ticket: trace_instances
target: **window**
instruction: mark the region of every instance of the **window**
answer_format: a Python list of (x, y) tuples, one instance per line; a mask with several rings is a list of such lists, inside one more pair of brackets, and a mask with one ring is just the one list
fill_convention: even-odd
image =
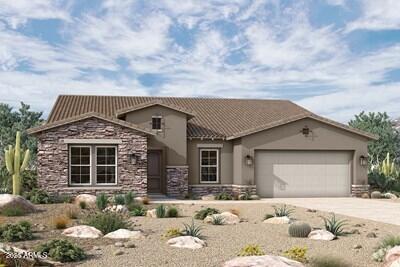
[(70, 149), (70, 184), (91, 184), (91, 146), (71, 146)]
[(219, 158), (218, 160), (219, 154), (219, 150), (217, 149), (200, 149), (200, 182), (203, 183), (218, 183), (219, 177)]
[(156, 130), (160, 130), (162, 129), (161, 127), (161, 123), (162, 117), (160, 116), (153, 116), (152, 119), (152, 129)]
[(113, 185), (117, 184), (117, 146), (106, 146), (102, 145), (98, 146), (90, 145), (83, 146), (77, 145), (69, 147), (69, 156), (70, 160), (69, 169), (70, 185)]
[(116, 148), (113, 146), (100, 147), (98, 145), (96, 148), (96, 184), (116, 184)]

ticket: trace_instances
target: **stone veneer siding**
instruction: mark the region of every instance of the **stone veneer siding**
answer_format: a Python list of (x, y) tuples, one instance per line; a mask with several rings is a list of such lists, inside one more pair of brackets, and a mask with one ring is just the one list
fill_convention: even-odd
[(188, 193), (188, 166), (166, 166), (166, 177), (167, 191), (167, 195), (173, 197), (185, 197)]
[(360, 197), (365, 193), (369, 194), (370, 185), (357, 185), (353, 184), (351, 188), (351, 193), (353, 197)]
[[(88, 193), (95, 194), (98, 192), (112, 193), (133, 191), (138, 195), (147, 195), (147, 137), (143, 133), (115, 124), (95, 118), (91, 118), (61, 126), (42, 132), (37, 135), (38, 141), (38, 152), (37, 156), (38, 166), (38, 186), (52, 195), (60, 195), (67, 194), (73, 196), (82, 193)], [(117, 163), (117, 177), (118, 185), (114, 186), (76, 187), (69, 187), (69, 168), (68, 164), (69, 156), (69, 148), (68, 144), (64, 143), (64, 139), (118, 139), (123, 142), (118, 144), (117, 153), (118, 162)], [(131, 165), (129, 154), (133, 153), (138, 156), (136, 165)]]
[(248, 192), (253, 195), (256, 194), (256, 185), (238, 185), (232, 184), (214, 185), (206, 184), (199, 184), (195, 185), (189, 185), (189, 191), (193, 194), (197, 196), (202, 196), (210, 194), (217, 194), (222, 192), (226, 192), (231, 194), (235, 196), (237, 196), (246, 192)]

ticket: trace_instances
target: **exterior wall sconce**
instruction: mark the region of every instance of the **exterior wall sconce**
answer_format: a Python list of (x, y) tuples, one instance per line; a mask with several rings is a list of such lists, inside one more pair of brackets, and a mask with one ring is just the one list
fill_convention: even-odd
[(136, 165), (137, 161), (137, 155), (135, 153), (131, 153), (130, 155), (129, 153), (129, 157), (131, 164)]
[(360, 165), (363, 166), (367, 166), (368, 164), (368, 157), (363, 155), (361, 155), (359, 159), (360, 161)]
[(252, 166), (253, 164), (253, 159), (250, 155), (246, 155), (245, 158), (245, 162), (247, 166)]
[(308, 137), (311, 132), (312, 132), (307, 125), (305, 126), (304, 126), (300, 132), (306, 137)]

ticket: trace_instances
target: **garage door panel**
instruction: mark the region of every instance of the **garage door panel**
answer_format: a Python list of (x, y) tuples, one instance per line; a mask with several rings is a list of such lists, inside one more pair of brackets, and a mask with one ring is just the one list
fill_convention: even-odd
[(350, 192), (351, 168), (352, 153), (343, 151), (257, 151), (255, 158), (255, 171), (258, 194), (263, 197), (304, 197), (335, 196), (348, 196)]

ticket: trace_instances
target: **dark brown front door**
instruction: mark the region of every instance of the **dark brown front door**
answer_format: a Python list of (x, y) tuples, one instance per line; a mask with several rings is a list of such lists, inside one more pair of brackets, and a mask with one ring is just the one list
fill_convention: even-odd
[(148, 175), (147, 184), (148, 190), (147, 188), (148, 193), (163, 193), (163, 188), (162, 161), (162, 154), (161, 150), (149, 150), (148, 153), (148, 169), (147, 167)]

